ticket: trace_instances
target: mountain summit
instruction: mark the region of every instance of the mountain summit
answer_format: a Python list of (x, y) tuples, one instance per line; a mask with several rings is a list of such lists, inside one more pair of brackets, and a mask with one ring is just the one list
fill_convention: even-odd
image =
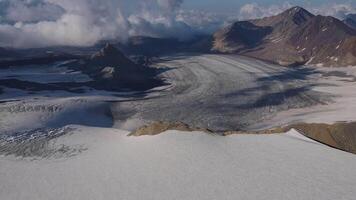
[(341, 66), (356, 65), (356, 30), (351, 28), (341, 21), (333, 17), (319, 16), (315, 16), (303, 8), (299, 7), (293, 7), (275, 16), (268, 17), (242, 22), (237, 22), (216, 32), (214, 36), (213, 50), (226, 53), (237, 53), (277, 63), (286, 66), (291, 66), (303, 64), (312, 64), (320, 66)]
[(155, 70), (151, 68), (142, 66), (137, 64), (132, 61), (127, 57), (120, 51), (111, 44), (106, 44), (106, 46), (96, 53), (93, 54), (90, 58), (86, 60), (84, 65), (82, 66), (82, 70), (89, 75), (95, 80), (100, 84), (98, 85), (105, 87), (105, 89), (125, 88), (142, 89), (147, 89), (162, 84), (159, 80), (155, 78)]

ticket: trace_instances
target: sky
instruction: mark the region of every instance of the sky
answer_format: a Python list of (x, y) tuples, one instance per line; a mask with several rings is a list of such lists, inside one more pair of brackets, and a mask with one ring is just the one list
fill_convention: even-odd
[(131, 36), (140, 35), (154, 37), (175, 37), (183, 41), (199, 34), (208, 34), (234, 21), (275, 15), (295, 5), (304, 7), (315, 14), (330, 15), (342, 19), (347, 13), (356, 13), (356, 0), (288, 0), (258, 0), (254, 1), (240, 0), (0, 0), (0, 47), (23, 48), (31, 48), (53, 46), (90, 46), (102, 40), (116, 39), (124, 42)]

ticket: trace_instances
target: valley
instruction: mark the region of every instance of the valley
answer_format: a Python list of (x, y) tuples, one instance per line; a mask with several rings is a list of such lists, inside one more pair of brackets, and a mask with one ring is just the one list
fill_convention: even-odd
[[(352, 2), (340, 4), (305, 2), (306, 9), (288, 2), (278, 5), (271, 5), (272, 0), (242, 5), (220, 0), (217, 4), (231, 4), (231, 11), (216, 8), (195, 10), (189, 2), (182, 0), (123, 1), (105, 0), (57, 0), (16, 1), (0, 0), (0, 200), (60, 200), (65, 199), (94, 200), (158, 200), (163, 199), (196, 200), (235, 199), (258, 200), (273, 199), (354, 200), (356, 188), (356, 29), (355, 6)], [(196, 1), (200, 8), (211, 5)]]

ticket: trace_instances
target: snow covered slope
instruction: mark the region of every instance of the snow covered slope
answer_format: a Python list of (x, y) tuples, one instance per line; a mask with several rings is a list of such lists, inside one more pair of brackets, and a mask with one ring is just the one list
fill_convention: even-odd
[[(197, 199), (201, 200), (232, 199), (256, 200), (261, 199), (316, 199), (331, 200), (338, 199), (353, 200), (356, 195), (356, 156), (330, 148), (305, 138), (293, 130), (287, 134), (273, 135), (238, 135), (226, 137), (221, 137), (197, 132), (189, 133), (170, 131), (158, 136), (127, 137), (128, 132), (111, 129), (74, 126), (66, 128), (71, 132), (58, 138), (49, 140), (43, 145), (48, 153), (30, 157), (15, 157), (16, 154), (0, 157), (0, 199), (53, 200), (57, 199), (98, 200), (103, 199), (108, 200), (115, 199), (138, 200)], [(57, 156), (50, 156), (49, 152)]]

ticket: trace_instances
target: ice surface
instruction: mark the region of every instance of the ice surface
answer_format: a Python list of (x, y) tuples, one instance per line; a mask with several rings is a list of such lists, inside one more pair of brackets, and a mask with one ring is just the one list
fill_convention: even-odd
[(73, 146), (81, 146), (88, 149), (75, 156), (66, 158), (34, 160), (9, 156), (0, 158), (0, 199), (24, 199), (28, 200), (69, 199), (83, 200), (92, 199), (98, 200), (123, 199), (144, 199), (148, 200), (187, 199), (235, 199), (255, 200), (262, 199), (316, 199), (331, 200), (338, 199), (353, 200), (356, 194), (356, 155), (336, 150), (317, 143), (309, 142), (294, 131), (279, 135), (240, 135), (221, 137), (197, 132), (189, 133), (170, 131), (159, 136), (127, 137), (128, 132), (111, 129), (80, 127), (76, 126), (72, 134), (66, 135), (56, 139), (54, 143), (58, 145)]
[[(298, 109), (291, 109), (287, 111), (283, 111), (279, 113), (274, 117), (256, 126), (265, 127), (263, 128), (274, 126), (281, 126), (289, 124), (301, 122), (314, 123), (326, 123), (331, 124), (337, 122), (348, 122), (355, 121), (356, 117), (356, 67), (349, 67), (327, 68), (317, 68), (322, 73), (316, 74), (309, 78), (316, 80), (312, 90), (320, 93), (328, 94), (333, 97), (331, 102), (324, 104)], [(323, 78), (322, 74), (326, 74)]]
[(87, 82), (92, 80), (91, 78), (84, 74), (78, 71), (73, 71), (65, 67), (61, 66), (61, 62), (57, 64), (49, 65), (30, 66), (16, 67), (12, 67), (8, 69), (0, 69), (0, 79), (15, 79), (23, 81), (27, 81), (39, 83), (43, 83), (74, 82)]

